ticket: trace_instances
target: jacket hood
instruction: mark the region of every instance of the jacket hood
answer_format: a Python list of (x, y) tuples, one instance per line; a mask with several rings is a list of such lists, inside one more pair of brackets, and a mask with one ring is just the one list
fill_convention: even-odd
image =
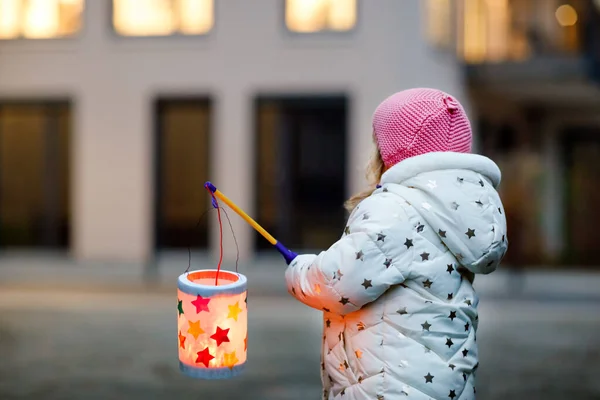
[(501, 201), (496, 189), (500, 183), (501, 175), (499, 168), (491, 159), (479, 155), (444, 152), (425, 154), (407, 159), (394, 166), (384, 173), (380, 183), (390, 191), (400, 195), (413, 206), (427, 223), (435, 232), (461, 265), (473, 273), (489, 274), (495, 270), (507, 250), (506, 221)]

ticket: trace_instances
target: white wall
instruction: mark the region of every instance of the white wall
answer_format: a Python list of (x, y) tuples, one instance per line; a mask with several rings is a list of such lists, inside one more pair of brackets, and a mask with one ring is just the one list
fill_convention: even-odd
[[(151, 102), (155, 96), (169, 94), (210, 94), (216, 102), (212, 162), (213, 180), (223, 192), (252, 214), (253, 207), (253, 155), (249, 150), (253, 141), (252, 101), (255, 94), (345, 92), (350, 96), (349, 189), (354, 192), (363, 185), (362, 168), (367, 159), (373, 110), (382, 99), (396, 91), (415, 86), (437, 87), (451, 92), (466, 103), (464, 88), (452, 55), (436, 53), (428, 47), (422, 34), (419, 0), (396, 0), (360, 1), (359, 21), (355, 31), (344, 34), (295, 35), (285, 31), (283, 21), (283, 0), (217, 0), (217, 26), (208, 36), (189, 38), (118, 38), (110, 31), (109, 0), (87, 1), (84, 32), (77, 39), (58, 41), (13, 41), (0, 43), (0, 98), (53, 96), (70, 97), (74, 102), (74, 124), (72, 193), (73, 199), (73, 255), (82, 260), (144, 261), (152, 255), (153, 202)], [(233, 221), (243, 259), (252, 255), (251, 229), (236, 217)], [(227, 257), (235, 257), (235, 247), (226, 242)]]

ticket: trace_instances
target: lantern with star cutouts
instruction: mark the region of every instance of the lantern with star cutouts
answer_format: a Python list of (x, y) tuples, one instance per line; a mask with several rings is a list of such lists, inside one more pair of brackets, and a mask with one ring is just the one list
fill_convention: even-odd
[(218, 379), (229, 378), (239, 375), (243, 369), (247, 358), (247, 281), (245, 276), (235, 272), (212, 270), (200, 270), (182, 274), (178, 280), (178, 341), (180, 370), (185, 374), (192, 377), (206, 379)]

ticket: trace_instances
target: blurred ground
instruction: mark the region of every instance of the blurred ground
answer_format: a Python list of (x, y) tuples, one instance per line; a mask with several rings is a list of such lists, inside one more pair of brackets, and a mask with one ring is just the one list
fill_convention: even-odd
[[(72, 268), (57, 261), (44, 267), (48, 277), (40, 273), (37, 281), (27, 282), (23, 270), (21, 277), (8, 263), (0, 264), (0, 399), (27, 398), (50, 399), (156, 399), (168, 398), (287, 400), (317, 400), (320, 394), (319, 355), (321, 324), (319, 313), (303, 306), (286, 295), (282, 286), (283, 270), (267, 262), (248, 266), (250, 281), (249, 304), (250, 308), (248, 368), (242, 377), (228, 381), (200, 381), (187, 378), (179, 374), (176, 351), (174, 283), (170, 274), (177, 271), (166, 268), (164, 284), (158, 283), (150, 287), (130, 281), (115, 271), (104, 272), (116, 279), (111, 291), (109, 276), (100, 287), (65, 278), (62, 286), (58, 284), (62, 268)], [(480, 280), (480, 330), (478, 336), (482, 363), (478, 377), (478, 399), (600, 399), (600, 382), (596, 378), (600, 373), (600, 299), (597, 275), (570, 274), (568, 278), (550, 274), (538, 278), (547, 285), (524, 285), (518, 293), (512, 293), (511, 276), (501, 272)], [(38, 268), (31, 262), (22, 268), (30, 273)], [(526, 274), (520, 281), (529, 281), (533, 278)], [(120, 289), (126, 286), (133, 288), (130, 292)]]

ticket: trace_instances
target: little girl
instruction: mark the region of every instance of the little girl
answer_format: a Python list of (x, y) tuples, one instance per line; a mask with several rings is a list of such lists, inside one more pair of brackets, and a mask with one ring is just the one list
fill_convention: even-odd
[(319, 255), (300, 255), (295, 258), (286, 271), (288, 289), (299, 301), (324, 312), (324, 330), (321, 367), (324, 399), (442, 399), (459, 400), (476, 398), (475, 373), (479, 363), (476, 340), (478, 298), (472, 286), (475, 273), (488, 274), (495, 270), (507, 250), (506, 223), (503, 208), (496, 189), (500, 181), (500, 171), (494, 162), (482, 156), (471, 154), (471, 128), (462, 106), (448, 94), (432, 89), (412, 89), (394, 94), (379, 105), (374, 114), (373, 123), (375, 154), (367, 168), (374, 187), (351, 198), (346, 205), (351, 214), (341, 239)]

